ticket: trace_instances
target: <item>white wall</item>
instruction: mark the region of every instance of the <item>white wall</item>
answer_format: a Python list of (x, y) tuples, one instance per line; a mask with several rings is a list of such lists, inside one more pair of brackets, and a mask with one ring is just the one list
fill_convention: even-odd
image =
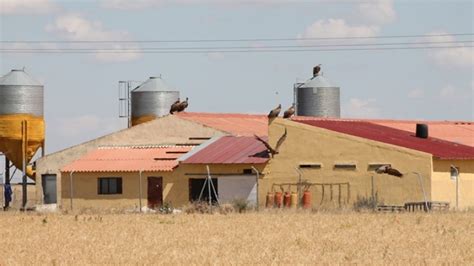
[(248, 176), (250, 175), (242, 176), (237, 175), (235, 176), (218, 176), (218, 187), (219, 201), (222, 203), (229, 203), (236, 199), (246, 199), (252, 205), (256, 205), (256, 180), (255, 176)]

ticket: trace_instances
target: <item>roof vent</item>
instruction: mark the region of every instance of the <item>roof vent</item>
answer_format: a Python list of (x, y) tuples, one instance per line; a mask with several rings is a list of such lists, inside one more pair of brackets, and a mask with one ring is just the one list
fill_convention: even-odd
[(426, 124), (416, 124), (416, 137), (420, 138), (424, 138), (424, 139), (428, 138), (429, 134), (428, 133), (428, 125)]

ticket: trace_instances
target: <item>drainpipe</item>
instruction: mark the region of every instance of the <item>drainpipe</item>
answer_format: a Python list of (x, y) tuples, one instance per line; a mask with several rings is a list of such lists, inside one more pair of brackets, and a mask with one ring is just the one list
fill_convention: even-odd
[(297, 187), (298, 192), (298, 196), (300, 205), (301, 206), (302, 193), (301, 192), (301, 185), (303, 173), (302, 172), (299, 168), (300, 167), (295, 167), (296, 172), (297, 172), (299, 177), (298, 178), (298, 189)]
[(428, 204), (426, 194), (423, 183), (422, 177), (420, 173), (416, 172), (411, 172), (419, 177), (418, 178), (418, 179), (423, 193), (425, 206), (427, 212), (429, 211), (428, 206)]
[(251, 168), (256, 174), (256, 208), (258, 212), (259, 209), (259, 171), (253, 166), (251, 166)]
[(71, 212), (73, 209), (73, 176), (74, 170), (70, 172), (70, 200)]
[(456, 191), (456, 210), (459, 210), (459, 170), (454, 165), (450, 165), (452, 166), (450, 167), (456, 171), (456, 189), (455, 187)]
[(139, 212), (142, 212), (142, 174), (143, 170), (140, 170), (139, 173)]

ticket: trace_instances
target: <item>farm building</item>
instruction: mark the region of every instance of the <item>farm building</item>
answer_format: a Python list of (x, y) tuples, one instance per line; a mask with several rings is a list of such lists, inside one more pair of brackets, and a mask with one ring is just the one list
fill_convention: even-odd
[[(451, 165), (456, 166), (460, 173), (458, 199), (460, 208), (474, 206), (474, 147), (445, 140), (469, 144), (472, 126), (462, 122), (428, 122), (431, 137), (424, 139), (414, 136), (415, 121), (357, 120), (296, 117), (291, 120), (276, 119), (269, 124), (265, 115), (187, 113), (171, 116), (165, 116), (41, 158), (37, 163), (37, 176), (57, 180), (57, 185), (42, 186), (42, 182), (37, 182), (38, 201), (48, 203), (57, 192), (57, 202), (64, 208), (94, 208), (135, 208), (141, 206), (154, 207), (166, 202), (178, 207), (198, 199), (201, 193), (202, 199), (212, 198), (208, 191), (201, 191), (206, 178), (210, 172), (214, 187), (222, 203), (240, 197), (264, 207), (268, 193), (311, 191), (312, 207), (345, 205), (351, 204), (361, 197), (369, 197), (375, 194), (386, 204), (399, 205), (408, 202), (422, 202), (425, 196), (429, 201), (448, 201), (454, 208), (456, 199), (455, 181), (451, 180)], [(274, 147), (286, 130), (286, 136), (277, 154), (269, 156), (266, 146), (252, 135), (258, 135)], [(389, 165), (405, 174), (402, 178), (383, 174), (376, 174), (374, 169), (383, 165)], [(457, 128), (447, 135), (441, 127)], [(418, 173), (421, 177), (423, 186), (419, 184)]]

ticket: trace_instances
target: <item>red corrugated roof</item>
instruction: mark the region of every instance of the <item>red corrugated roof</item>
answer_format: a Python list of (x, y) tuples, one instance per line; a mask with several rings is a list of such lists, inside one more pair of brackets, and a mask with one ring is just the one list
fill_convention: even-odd
[(266, 115), (244, 114), (235, 114), (213, 113), (189, 113), (185, 112), (177, 114), (181, 118), (189, 120), (220, 130), (230, 133), (237, 136), (252, 136), (256, 134), (260, 136), (268, 136), (268, 119)]
[(367, 122), (359, 121), (329, 120), (315, 120), (317, 119), (299, 120), (294, 121), (301, 123), (326, 129), (350, 135), (390, 144), (399, 146), (432, 154), (435, 157), (442, 159), (474, 159), (474, 147), (454, 143), (434, 138), (423, 139), (415, 137), (414, 133), (396, 129)]
[(202, 148), (181, 163), (190, 164), (259, 164), (266, 163), (269, 159), (264, 145), (253, 137), (247, 137), (225, 136)]
[(305, 117), (293, 117), (292, 120), (318, 120), (341, 121), (359, 121), (368, 122), (389, 127), (411, 132), (415, 132), (417, 123), (423, 123), (429, 125), (429, 135), (432, 137), (444, 140), (474, 147), (474, 122), (470, 121), (436, 121), (414, 120), (398, 120), (376, 119), (359, 119), (343, 118), (339, 119), (329, 118)]
[(178, 164), (177, 159), (192, 149), (190, 146), (166, 146), (164, 147), (117, 147), (99, 148), (91, 152), (83, 157), (64, 167), (61, 171), (64, 172), (125, 172), (152, 171), (172, 171)]

